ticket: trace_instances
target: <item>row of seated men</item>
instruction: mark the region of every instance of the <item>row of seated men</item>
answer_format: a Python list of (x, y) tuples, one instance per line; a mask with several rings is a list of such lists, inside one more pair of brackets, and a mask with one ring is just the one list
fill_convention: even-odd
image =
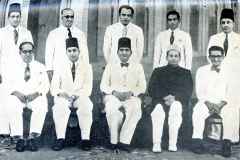
[[(53, 150), (61, 150), (65, 135), (67, 123), (71, 108), (77, 108), (84, 150), (90, 150), (89, 134), (92, 121), (92, 111), (93, 105), (89, 98), (92, 88), (92, 69), (89, 63), (86, 41), (83, 32), (72, 26), (74, 17), (73, 9), (65, 9), (61, 11), (63, 25), (49, 33), (46, 45), (46, 69), (39, 63), (33, 60), (34, 56), (34, 47), (30, 32), (18, 26), (21, 13), (20, 4), (11, 4), (9, 10), (9, 19), (10, 25), (0, 30), (1, 44), (1, 69), (3, 97), (6, 97), (1, 108), (5, 114), (1, 117), (1, 134), (9, 135), (9, 122), (11, 130), (11, 134), (17, 141), (17, 151), (24, 151), (22, 131), (22, 108), (27, 107), (33, 110), (29, 138), (29, 149), (33, 151), (37, 150), (35, 138), (40, 135), (47, 108), (47, 100), (45, 96), (49, 89), (49, 79), (51, 83), (51, 93), (54, 97), (53, 115), (56, 127), (57, 141)], [(108, 63), (104, 72), (100, 88), (106, 95), (104, 99), (106, 114), (111, 137), (111, 148), (118, 148), (131, 151), (130, 142), (137, 123), (141, 117), (141, 102), (137, 95), (146, 91), (146, 79), (140, 62), (142, 55), (138, 50), (142, 50), (144, 43), (135, 40), (143, 40), (143, 37), (133, 37), (143, 32), (136, 26), (130, 23), (134, 10), (129, 6), (124, 6), (119, 9), (120, 22), (107, 28), (104, 40), (104, 52), (105, 58)], [(161, 152), (161, 137), (164, 118), (168, 116), (169, 132), (169, 151), (177, 151), (177, 135), (182, 119), (181, 114), (187, 106), (192, 93), (193, 85), (190, 69), (192, 56), (185, 53), (191, 46), (187, 47), (185, 38), (191, 36), (179, 35), (177, 27), (180, 20), (179, 14), (174, 11), (168, 13), (167, 18), (170, 29), (175, 31), (169, 31), (169, 40), (162, 40), (166, 35), (159, 34), (155, 45), (156, 51), (154, 59), (157, 63), (149, 83), (148, 91), (153, 100), (152, 116), (153, 126), (153, 152)], [(231, 142), (238, 142), (238, 125), (239, 111), (227, 92), (231, 86), (221, 73), (232, 76), (229, 72), (218, 71), (225, 56), (230, 57), (238, 52), (238, 41), (232, 31), (234, 24), (234, 15), (232, 10), (224, 9), (221, 16), (222, 35), (218, 38), (218, 34), (210, 38), (208, 54), (210, 65), (198, 69), (196, 80), (196, 89), (199, 102), (194, 110), (193, 119), (194, 132), (193, 137), (193, 151), (198, 154), (203, 152), (202, 135), (204, 124), (204, 120), (209, 116), (209, 112), (220, 113), (223, 119), (224, 134), (223, 156), (231, 156)], [(123, 114), (118, 110), (123, 107), (126, 111), (126, 118), (123, 124)], [(114, 31), (119, 27), (122, 32)], [(233, 107), (229, 115), (229, 106)], [(11, 34), (13, 38), (5, 38)], [(225, 62), (225, 70), (229, 60)], [(135, 29), (130, 30), (133, 25)], [(19, 45), (19, 56), (17, 47)]]

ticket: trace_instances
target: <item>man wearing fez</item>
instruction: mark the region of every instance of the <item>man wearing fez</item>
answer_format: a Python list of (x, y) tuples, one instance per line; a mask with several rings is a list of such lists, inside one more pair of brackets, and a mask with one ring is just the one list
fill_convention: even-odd
[(169, 63), (166, 59), (166, 50), (168, 46), (174, 44), (178, 45), (181, 49), (181, 61), (179, 62), (179, 66), (185, 68), (189, 70), (191, 70), (192, 64), (192, 47), (191, 38), (189, 34), (179, 29), (178, 26), (180, 22), (180, 16), (178, 12), (176, 11), (170, 11), (169, 13), (168, 11), (166, 18), (167, 18), (167, 22), (169, 29), (165, 31), (159, 33), (157, 36), (155, 44), (154, 57), (153, 69), (159, 67), (165, 66)]
[(228, 86), (225, 80), (225, 74), (222, 70), (222, 62), (225, 56), (224, 48), (217, 46), (211, 46), (209, 49), (209, 57), (211, 64), (201, 67), (197, 70), (196, 77), (196, 91), (198, 102), (194, 108), (192, 117), (193, 123), (192, 148), (193, 153), (201, 154), (204, 150), (203, 143), (202, 138), (203, 140), (203, 134), (205, 123), (205, 119), (213, 113), (217, 113), (221, 116), (223, 125), (223, 137), (222, 152), (222, 156), (227, 157), (231, 157), (231, 142), (239, 142), (239, 126), (237, 121), (239, 115), (233, 116), (237, 114), (234, 113), (237, 107), (229, 104), (227, 100)]
[(123, 37), (127, 37), (131, 39), (132, 56), (131, 56), (130, 60), (140, 63), (140, 62), (142, 58), (144, 46), (144, 39), (143, 32), (141, 28), (131, 23), (134, 13), (134, 11), (132, 7), (127, 5), (122, 5), (119, 9), (119, 18), (120, 22), (111, 25), (107, 27), (105, 34), (104, 39), (103, 51), (105, 59), (107, 63), (115, 63), (119, 61), (119, 59), (117, 54), (118, 50), (118, 40)]
[(51, 93), (54, 97), (53, 116), (55, 124), (56, 132), (57, 136), (57, 140), (53, 150), (60, 151), (62, 147), (64, 140), (69, 117), (71, 110), (77, 110), (76, 113), (78, 117), (80, 129), (81, 129), (81, 136), (83, 141), (82, 146), (79, 146), (84, 150), (91, 150), (91, 145), (89, 140), (90, 138), (90, 130), (92, 123), (92, 114), (93, 104), (89, 97), (91, 94), (93, 77), (92, 68), (90, 64), (81, 60), (80, 55), (81, 57), (78, 40), (77, 38), (69, 38), (65, 40), (66, 46), (66, 54), (68, 58), (68, 61), (58, 65), (54, 72), (55, 72), (52, 80), (51, 87)]
[(159, 68), (155, 68), (152, 74), (149, 84), (149, 89), (148, 89), (150, 96), (152, 99), (152, 104), (154, 108), (151, 114), (152, 119), (153, 131), (153, 149), (152, 149), (154, 153), (161, 153), (161, 141), (165, 117), (168, 118), (169, 134), (169, 146), (168, 151), (177, 151), (177, 147), (176, 145), (178, 137), (178, 131), (184, 119), (185, 118), (181, 116), (187, 111), (189, 100), (191, 96), (193, 88), (193, 82), (190, 71), (186, 69), (179, 66), (179, 62), (181, 61), (181, 48), (174, 44), (167, 47), (166, 52), (166, 59), (169, 65)]
[(34, 60), (34, 45), (30, 42), (22, 42), (19, 47), (19, 52), (22, 59), (22, 62), (17, 65), (15, 65), (14, 72), (8, 73), (12, 75), (9, 76), (6, 93), (7, 91), (8, 97), (7, 108), (10, 121), (11, 132), (11, 136), (17, 139), (16, 151), (21, 152), (25, 151), (23, 136), (23, 119), (22, 115), (24, 107), (32, 110), (30, 125), (30, 131), (28, 139), (28, 147), (30, 151), (37, 151), (37, 146), (35, 138), (41, 134), (42, 129), (44, 122), (47, 110), (48, 105), (46, 95), (49, 89), (49, 84), (48, 77), (46, 71), (45, 66), (38, 62)]
[(54, 73), (54, 69), (57, 63), (61, 63), (63, 61), (68, 61), (68, 58), (66, 54), (66, 48), (65, 41), (67, 38), (76, 37), (78, 40), (80, 52), (79, 59), (88, 63), (89, 63), (89, 56), (88, 52), (87, 43), (84, 32), (83, 32), (74, 26), (73, 27), (74, 19), (74, 12), (73, 10), (69, 8), (64, 8), (66, 9), (61, 10), (61, 17), (62, 25), (59, 27), (51, 31), (48, 36), (46, 44), (45, 57), (45, 63), (47, 71), (50, 80), (50, 82)]
[[(139, 97), (138, 97), (141, 93), (145, 93), (146, 87), (146, 82), (143, 68), (141, 64), (136, 62), (129, 61), (132, 54), (131, 45), (131, 38), (124, 37), (119, 39), (118, 44), (118, 49), (117, 53), (119, 58), (121, 62), (113, 64), (108, 63), (104, 72), (100, 86), (101, 91), (105, 94), (104, 99), (105, 108), (106, 112), (106, 116), (110, 131), (110, 149), (116, 149), (118, 148), (127, 151), (131, 151), (130, 143), (137, 124), (142, 115), (141, 108), (141, 101)], [(126, 117), (124, 121), (123, 120), (124, 115), (123, 112), (125, 112)]]
[(21, 16), (21, 7), (19, 3), (14, 3), (9, 6), (8, 17), (9, 23), (10, 24), (5, 27), (0, 29), (0, 83), (4, 82), (1, 86), (1, 91), (2, 103), (0, 107), (1, 112), (0, 113), (0, 134), (8, 135), (10, 134), (8, 118), (6, 112), (4, 98), (5, 100), (7, 95), (6, 95), (4, 91), (5, 89), (9, 73), (16, 67), (16, 64), (21, 62), (22, 60), (20, 56), (19, 55), (19, 45), (23, 42), (27, 41), (29, 42), (33, 42), (32, 36), (29, 30), (26, 29), (20, 26)]
[[(220, 25), (222, 29), (222, 32), (214, 35), (210, 38), (208, 46), (208, 51), (211, 46), (216, 45), (221, 47), (224, 49), (225, 55), (226, 58), (230, 56), (235, 54), (240, 51), (240, 35), (234, 32), (233, 33), (234, 23), (234, 13), (232, 9), (223, 9), (222, 12), (220, 20)], [(209, 52), (207, 52), (207, 57), (209, 57)], [(210, 61), (212, 60), (208, 59), (209, 62), (212, 62)]]

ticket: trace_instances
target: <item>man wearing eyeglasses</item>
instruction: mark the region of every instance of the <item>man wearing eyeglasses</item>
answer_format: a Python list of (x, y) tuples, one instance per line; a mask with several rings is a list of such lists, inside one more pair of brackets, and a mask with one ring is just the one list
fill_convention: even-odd
[(234, 111), (235, 106), (228, 104), (230, 104), (227, 97), (228, 91), (228, 83), (226, 83), (225, 78), (226, 74), (223, 71), (222, 63), (224, 59), (225, 55), (224, 48), (217, 46), (211, 46), (209, 49), (209, 57), (211, 64), (201, 67), (197, 70), (196, 77), (196, 91), (198, 102), (194, 108), (192, 117), (193, 123), (192, 148), (191, 146), (193, 152), (199, 154), (203, 153), (205, 149), (204, 148), (202, 138), (203, 140), (203, 132), (205, 124), (205, 119), (212, 114), (218, 114), (221, 116), (223, 125), (223, 135), (222, 156), (227, 157), (231, 157), (231, 142), (239, 142), (239, 133), (238, 135), (239, 126), (235, 125), (238, 120), (235, 115)]
[[(214, 35), (210, 37), (209, 43), (208, 46), (208, 50), (209, 50), (210, 47), (214, 45), (220, 46), (224, 49), (226, 58), (224, 61), (230, 56), (234, 57), (236, 53), (238, 53), (240, 50), (240, 34), (233, 32), (234, 24), (235, 26), (234, 19), (234, 11), (231, 9), (223, 9), (221, 14), (220, 21), (220, 25), (222, 29), (222, 32)], [(210, 52), (207, 52), (207, 58), (209, 54), (209, 53)], [(207, 60), (210, 62), (210, 59)]]
[[(138, 97), (141, 93), (145, 93), (146, 87), (146, 82), (143, 68), (140, 63), (134, 62), (129, 61), (132, 54), (131, 47), (131, 41), (128, 37), (124, 37), (119, 39), (118, 44), (118, 48), (117, 55), (119, 56), (120, 62), (113, 64), (111, 63), (107, 64), (106, 68), (103, 75), (100, 87), (101, 91), (105, 94), (104, 99), (106, 113), (106, 117), (108, 122), (110, 133), (110, 142), (109, 149), (117, 149), (119, 148), (126, 151), (131, 151), (130, 143), (135, 130), (137, 124), (142, 115), (141, 108), (141, 101), (139, 97)], [(123, 120), (124, 116), (123, 112), (125, 112), (126, 117), (124, 121)]]
[(4, 102), (6, 94), (5, 93), (5, 87), (8, 79), (9, 73), (13, 71), (16, 65), (22, 61), (20, 56), (19, 55), (19, 45), (23, 42), (28, 41), (33, 43), (32, 35), (31, 35), (30, 31), (20, 26), (21, 16), (21, 5), (18, 3), (12, 3), (14, 4), (10, 4), (8, 14), (9, 25), (5, 27), (0, 29), (0, 83), (2, 83), (1, 88), (1, 94), (2, 100), (1, 98), (0, 113), (0, 134), (8, 135), (10, 134), (8, 118), (5, 109), (5, 102)]
[(166, 50), (169, 45), (174, 44), (178, 45), (181, 49), (181, 61), (179, 62), (179, 66), (185, 68), (189, 70), (191, 70), (192, 64), (192, 47), (191, 38), (189, 34), (179, 29), (178, 26), (180, 22), (180, 16), (178, 12), (176, 11), (170, 11), (169, 13), (168, 11), (166, 18), (167, 18), (167, 22), (169, 29), (158, 34), (156, 39), (154, 53), (154, 58), (153, 69), (159, 67), (166, 66), (168, 63), (166, 59)]
[(62, 25), (59, 27), (51, 31), (48, 36), (46, 44), (45, 57), (45, 63), (50, 82), (54, 73), (54, 69), (57, 63), (60, 63), (68, 60), (68, 58), (66, 54), (66, 49), (65, 40), (68, 38), (74, 37), (78, 39), (79, 46), (80, 52), (80, 57), (79, 55), (80, 60), (84, 61), (88, 63), (89, 63), (89, 58), (87, 44), (85, 36), (85, 34), (80, 30), (74, 26), (73, 27), (74, 19), (74, 12), (71, 8), (66, 8), (61, 11), (61, 17)]
[[(45, 66), (38, 62), (34, 60), (34, 45), (30, 42), (22, 42), (19, 47), (19, 53), (22, 60), (19, 65), (15, 65), (14, 72), (8, 73), (12, 75), (10, 75), (8, 81), (7, 88), (6, 92), (8, 96), (7, 101), (7, 108), (10, 121), (11, 135), (13, 138), (17, 140), (16, 151), (21, 152), (27, 149), (31, 151), (37, 151), (36, 137), (40, 136), (44, 122), (47, 110), (48, 105), (46, 95), (49, 89), (49, 82), (45, 67)], [(28, 138), (28, 147), (24, 146), (23, 133), (23, 115), (22, 117), (23, 109), (28, 109), (32, 110), (30, 125), (30, 130)]]
[(132, 54), (130, 58), (130, 61), (139, 62), (139, 64), (141, 60), (143, 55), (144, 43), (144, 39), (143, 32), (141, 28), (131, 23), (134, 13), (134, 11), (132, 7), (127, 5), (122, 5), (119, 9), (119, 18), (120, 22), (111, 25), (106, 28), (106, 33), (105, 31), (103, 50), (104, 56), (107, 63), (114, 63), (119, 62), (119, 59), (117, 54), (118, 48), (118, 40), (122, 37), (127, 37), (131, 39), (132, 47)]

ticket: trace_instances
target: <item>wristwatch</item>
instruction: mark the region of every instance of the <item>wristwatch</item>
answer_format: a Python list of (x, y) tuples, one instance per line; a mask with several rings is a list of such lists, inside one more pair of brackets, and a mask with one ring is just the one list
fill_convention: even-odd
[(38, 92), (39, 96), (42, 96), (42, 93)]

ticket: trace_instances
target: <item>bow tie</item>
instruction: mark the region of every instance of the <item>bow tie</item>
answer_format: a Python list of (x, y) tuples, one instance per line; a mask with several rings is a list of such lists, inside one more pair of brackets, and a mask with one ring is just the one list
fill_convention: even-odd
[(214, 70), (218, 73), (220, 72), (220, 68), (216, 68), (212, 66), (211, 69), (211, 71), (215, 71)]
[(121, 62), (121, 67), (125, 67), (123, 66), (128, 67), (129, 65), (129, 63), (124, 63), (126, 64), (122, 63)]

